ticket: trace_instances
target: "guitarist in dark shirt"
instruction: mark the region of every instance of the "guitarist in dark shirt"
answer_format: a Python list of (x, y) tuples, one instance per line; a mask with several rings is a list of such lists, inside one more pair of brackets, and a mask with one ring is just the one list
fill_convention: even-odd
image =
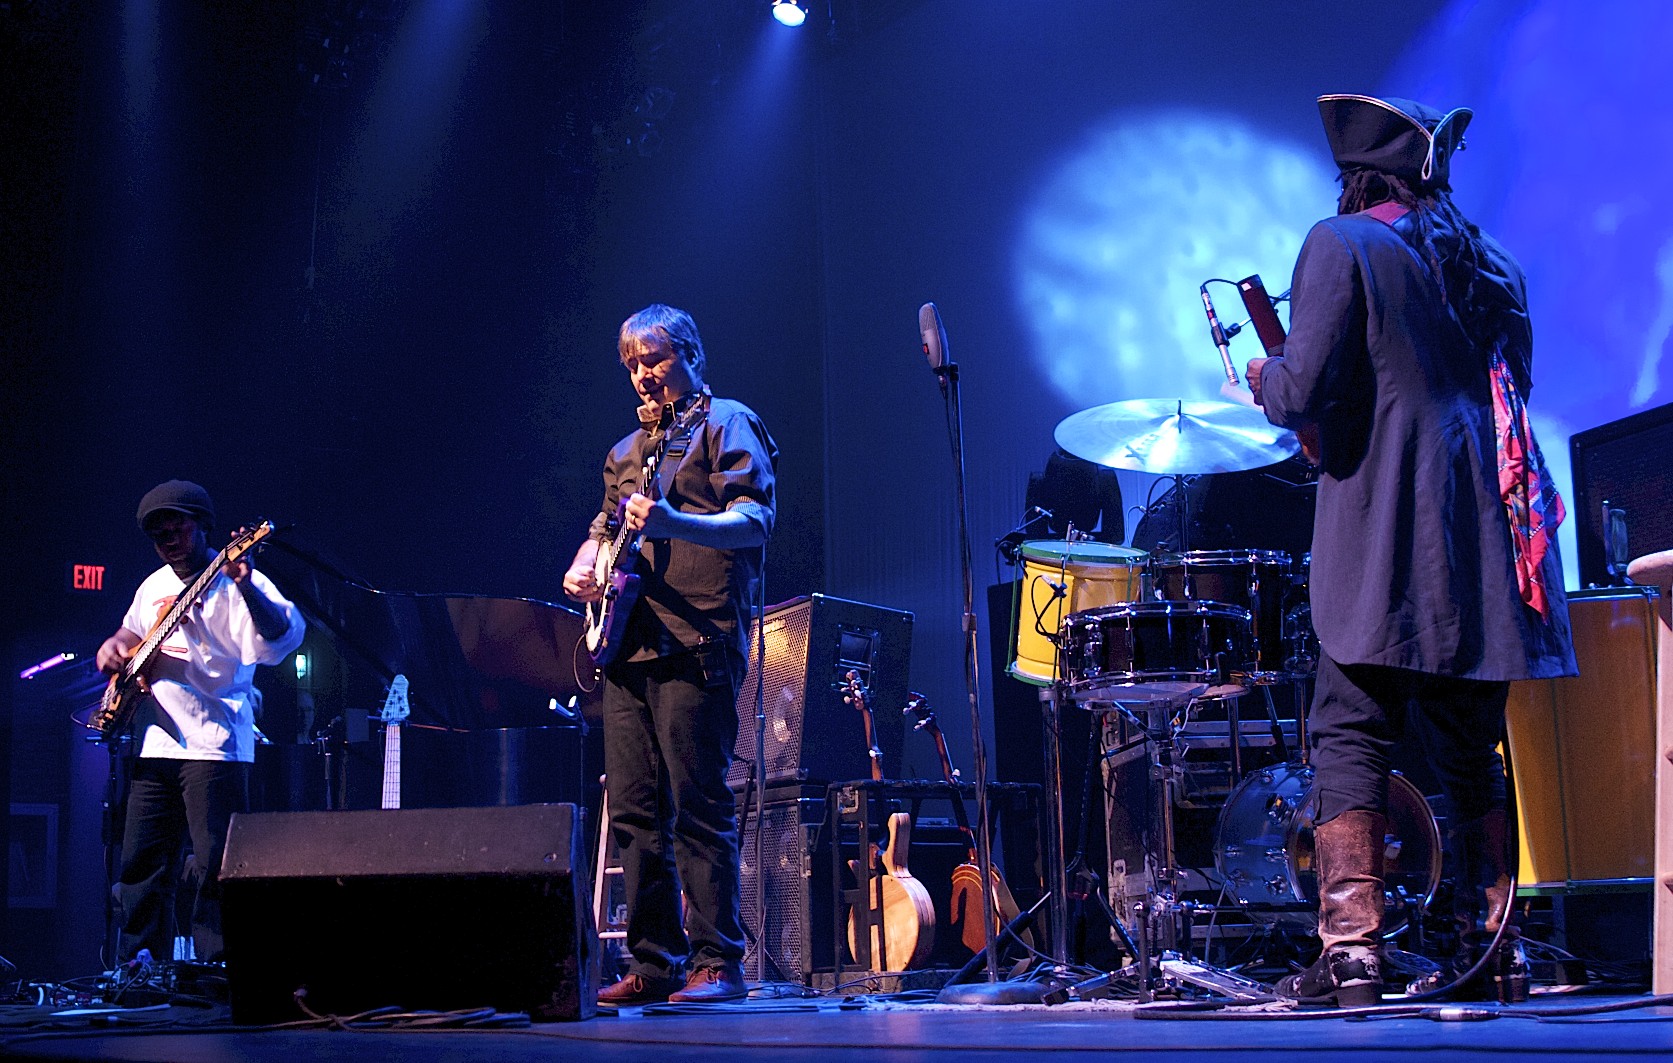
[[(705, 354), (693, 319), (683, 311), (655, 303), (626, 320), (619, 331), (619, 355), (640, 400), (641, 428), (618, 442), (604, 461), (604, 502), (563, 581), (566, 594), (593, 607), (622, 605), (626, 598), (605, 601), (612, 584), (608, 553), (621, 525), (643, 536), (642, 548), (614, 565), (636, 565), (638, 589), (603, 670), (605, 762), (613, 838), (620, 850), (628, 909), (627, 941), (634, 960), (627, 977), (599, 993), (603, 1006), (732, 1000), (745, 995), (735, 800), (725, 780), (738, 729), (736, 697), (745, 672), (748, 609), (760, 580), (762, 549), (774, 526), (776, 446), (759, 418), (743, 404), (713, 396), (704, 383)], [(650, 483), (643, 483), (647, 464), (656, 469)], [(680, 890), (684, 887), (686, 910), (682, 926)]]

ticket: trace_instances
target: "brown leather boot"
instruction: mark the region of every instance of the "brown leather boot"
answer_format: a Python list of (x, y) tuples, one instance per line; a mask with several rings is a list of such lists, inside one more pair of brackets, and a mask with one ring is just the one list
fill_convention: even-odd
[(1381, 935), (1385, 905), (1383, 871), (1387, 824), (1383, 814), (1353, 809), (1314, 827), (1315, 862), (1320, 898), (1318, 933), (1323, 946), (1319, 959), (1305, 971), (1280, 979), (1276, 987), (1277, 996), (1309, 1003), (1332, 1003), (1346, 1007), (1368, 1006), (1381, 1002)]

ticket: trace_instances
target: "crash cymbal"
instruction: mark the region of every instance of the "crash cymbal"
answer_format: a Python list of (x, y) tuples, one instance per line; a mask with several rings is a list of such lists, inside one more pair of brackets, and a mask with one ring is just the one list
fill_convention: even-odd
[(1294, 433), (1271, 425), (1260, 409), (1222, 401), (1166, 399), (1137, 399), (1100, 405), (1071, 415), (1058, 424), (1053, 435), (1059, 447), (1075, 456), (1108, 467), (1164, 475), (1236, 472), (1270, 465), (1295, 455), (1301, 449)]

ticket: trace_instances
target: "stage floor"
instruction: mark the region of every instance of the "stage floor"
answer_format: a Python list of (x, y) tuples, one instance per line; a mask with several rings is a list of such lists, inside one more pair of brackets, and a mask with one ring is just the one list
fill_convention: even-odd
[(153, 1063), (299, 1063), (397, 1059), (417, 1063), (457, 1060), (496, 1063), (552, 1058), (583, 1058), (592, 1063), (666, 1063), (672, 1059), (737, 1063), (866, 1061), (876, 1063), (1015, 1058), (1049, 1052), (1054, 1060), (1101, 1059), (1122, 1055), (1189, 1063), (1202, 1060), (1293, 1060), (1297, 1058), (1432, 1061), (1498, 1058), (1585, 1060), (1673, 1057), (1673, 997), (1541, 993), (1520, 1006), (1387, 1005), (1346, 1016), (1325, 1010), (1273, 1011), (1234, 1009), (1180, 1011), (1177, 1003), (1138, 1005), (1104, 1002), (988, 1007), (902, 1003), (880, 998), (750, 1000), (733, 1006), (633, 1009), (584, 1021), (499, 1030), (424, 1029), (370, 1030), (232, 1027), (223, 1009), (181, 1007), (98, 1016), (55, 1016), (47, 1009), (11, 1007), (0, 1011), (0, 1057), (21, 1060), (117, 1060)]

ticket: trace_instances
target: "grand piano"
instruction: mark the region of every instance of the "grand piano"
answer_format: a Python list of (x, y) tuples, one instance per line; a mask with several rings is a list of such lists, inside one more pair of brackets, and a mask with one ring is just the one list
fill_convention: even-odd
[(264, 669), (257, 676), (265, 697), (260, 726), (269, 743), (258, 746), (252, 790), (252, 805), (261, 812), (380, 807), (385, 773), (384, 727), (376, 721), (395, 675), (407, 677), (410, 716), (403, 725), (399, 767), (401, 807), (461, 807), (559, 801), (595, 804), (601, 763), (596, 690), (581, 640), (585, 618), (565, 606), (529, 599), (464, 594), (396, 593), (375, 589), (301, 547), (276, 540), (259, 565), (307, 616), (310, 630), (301, 651), (305, 665)]

